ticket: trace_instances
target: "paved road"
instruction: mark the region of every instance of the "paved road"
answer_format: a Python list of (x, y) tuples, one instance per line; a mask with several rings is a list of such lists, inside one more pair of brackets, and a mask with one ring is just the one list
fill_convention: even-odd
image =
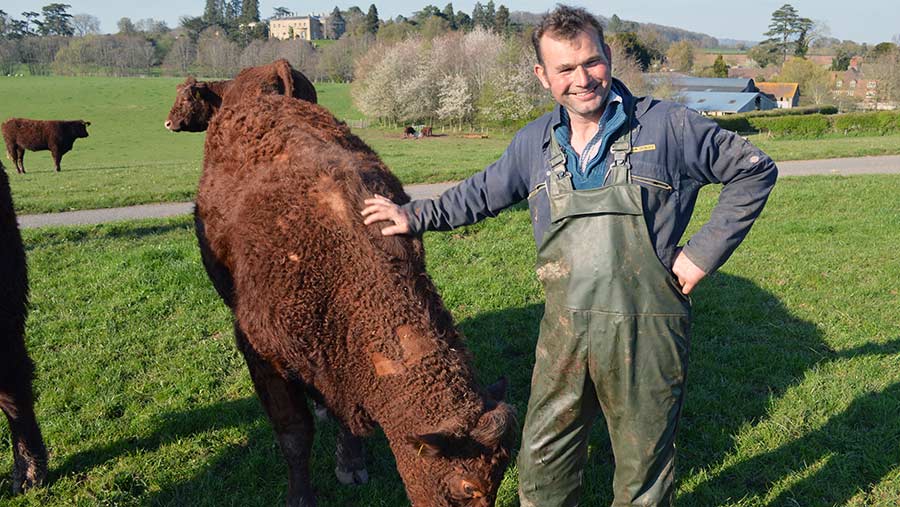
[[(189, 202), (174, 203), (150, 204), (126, 207), (18, 216), (19, 223), (22, 228), (30, 228), (46, 226), (83, 225), (102, 223), (115, 221), (148, 218), (159, 218), (189, 214), (193, 209), (193, 203)], [(833, 175), (889, 174), (900, 174), (900, 156), (881, 156), (877, 157), (842, 158), (807, 161), (791, 161), (778, 163), (780, 176)], [(409, 185), (406, 189), (413, 199), (435, 197), (455, 183), (453, 182), (435, 184)]]

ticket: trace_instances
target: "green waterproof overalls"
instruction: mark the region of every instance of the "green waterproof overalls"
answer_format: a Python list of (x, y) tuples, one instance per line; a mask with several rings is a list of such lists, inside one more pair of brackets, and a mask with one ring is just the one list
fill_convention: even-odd
[(609, 150), (614, 159), (604, 187), (586, 190), (574, 190), (555, 136), (551, 134), (551, 172), (547, 188), (551, 211), (551, 224), (538, 251), (537, 272), (545, 288), (546, 306), (537, 343), (531, 390), (518, 462), (521, 506), (526, 507), (576, 506), (579, 501), (590, 430), (599, 408), (606, 419), (615, 461), (613, 506), (639, 505), (644, 506), (670, 505), (673, 498), (675, 437), (682, 405), (689, 344), (691, 304), (668, 269), (659, 260), (652, 245), (642, 209), (642, 188), (632, 182), (629, 158), (631, 151), (631, 116), (626, 132)]

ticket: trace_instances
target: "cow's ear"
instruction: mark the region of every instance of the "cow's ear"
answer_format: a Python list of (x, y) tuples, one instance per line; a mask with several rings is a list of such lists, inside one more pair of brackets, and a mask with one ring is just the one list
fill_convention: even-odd
[(292, 97), (294, 96), (294, 83), (292, 69), (289, 63), (286, 59), (280, 59), (274, 63), (278, 77), (281, 81), (285, 96)]
[(419, 456), (436, 457), (442, 456), (446, 454), (446, 450), (450, 449), (452, 437), (448, 434), (440, 432), (407, 437), (407, 443), (413, 447), (415, 451)]

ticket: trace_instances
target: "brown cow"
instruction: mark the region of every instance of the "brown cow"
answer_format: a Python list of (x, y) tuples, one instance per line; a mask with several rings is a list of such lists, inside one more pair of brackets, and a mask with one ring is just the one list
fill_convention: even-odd
[(16, 494), (41, 484), (47, 472), (47, 455), (33, 408), (32, 381), (33, 365), (28, 356), (24, 340), (28, 286), (25, 254), (14, 211), (8, 179), (1, 163), (0, 165), (0, 281), (0, 359), (0, 407), (7, 417), (10, 427), (14, 460), (12, 488)]
[[(236, 340), (248, 364), (255, 387), (273, 425), (290, 472), (288, 506), (315, 506), (307, 468), (314, 430), (306, 396), (322, 402), (343, 425), (342, 434), (367, 435), (379, 424), (389, 441), (413, 507), (491, 506), (509, 457), (509, 437), (515, 422), (511, 406), (501, 402), (503, 387), (483, 392), (475, 384), (470, 355), (425, 270), (423, 246), (418, 238), (382, 237), (378, 226), (364, 226), (358, 212), (365, 198), (376, 192), (400, 202), (409, 201), (399, 182), (368, 147), (322, 107), (289, 97), (268, 95), (223, 103), (209, 124), (195, 217), (202, 258), (212, 282), (234, 314)], [(349, 472), (363, 465), (350, 462), (338, 452), (338, 468)]]
[(60, 162), (63, 155), (71, 150), (76, 139), (89, 137), (86, 127), (91, 123), (82, 120), (68, 121), (49, 121), (18, 118), (11, 118), (4, 122), (1, 127), (9, 158), (14, 161), (18, 173), (25, 174), (24, 161), (24, 154), (26, 149), (32, 151), (50, 150), (55, 164), (55, 171), (60, 172)]
[(433, 130), (431, 126), (426, 126), (422, 128), (421, 133), (422, 137), (429, 137), (433, 136)]
[(166, 128), (176, 132), (181, 131), (200, 132), (206, 130), (210, 120), (219, 108), (227, 94), (231, 100), (263, 94), (277, 94), (291, 96), (314, 103), (318, 102), (314, 85), (301, 73), (293, 69), (287, 60), (281, 59), (267, 65), (243, 69), (234, 80), (199, 82), (189, 76), (184, 83), (178, 86), (178, 92), (176, 100), (165, 123)]

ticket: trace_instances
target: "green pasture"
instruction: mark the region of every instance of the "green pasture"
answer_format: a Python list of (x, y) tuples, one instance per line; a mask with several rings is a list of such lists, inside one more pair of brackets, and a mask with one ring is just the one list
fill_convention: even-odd
[[(25, 153), (27, 175), (17, 175), (6, 160), (18, 213), (33, 213), (120, 206), (154, 202), (187, 201), (192, 199), (200, 173), (204, 134), (171, 133), (162, 126), (173, 100), (178, 78), (32, 77), (0, 77), (0, 120), (15, 116), (42, 119), (83, 119), (91, 121), (89, 138), (76, 140), (73, 150), (63, 157), (61, 173), (54, 173), (49, 151)], [(500, 130), (487, 132), (487, 138), (465, 138), (459, 133), (435, 129), (436, 137), (413, 140), (402, 138), (401, 128), (374, 128), (354, 129), (374, 149), (405, 184), (459, 180), (478, 171), (501, 156), (513, 134)], [(772, 140), (758, 134), (750, 139), (778, 160), (788, 160), (890, 154), (900, 153), (900, 136), (832, 138), (805, 140)], [(317, 86), (320, 102), (341, 118), (351, 123), (363, 117), (351, 104), (349, 84), (322, 83)]]
[[(678, 505), (685, 507), (740, 506), (897, 506), (900, 500), (900, 265), (895, 260), (900, 237), (900, 176), (783, 178), (749, 237), (723, 269), (700, 284), (694, 296), (695, 316), (687, 399), (679, 441)], [(27, 342), (36, 365), (37, 411), (51, 455), (49, 485), (17, 499), (9, 496), (11, 460), (7, 425), (0, 425), (0, 504), (11, 506), (282, 506), (286, 485), (286, 469), (231, 335), (230, 317), (204, 275), (188, 218), (97, 226), (24, 231), (32, 290)], [(426, 236), (429, 270), (471, 347), (482, 384), (508, 375), (511, 401), (524, 416), (543, 293), (533, 273), (534, 250), (527, 210), (519, 207), (475, 226)], [(382, 434), (368, 440), (370, 484), (354, 488), (339, 486), (333, 478), (334, 425), (320, 423), (311, 468), (321, 507), (408, 505)], [(610, 505), (613, 458), (601, 423), (592, 436), (584, 502), (586, 506)], [(498, 506), (515, 507), (516, 469), (511, 467), (503, 484)], [(693, 230), (707, 217), (717, 197), (715, 187), (701, 194)]]

